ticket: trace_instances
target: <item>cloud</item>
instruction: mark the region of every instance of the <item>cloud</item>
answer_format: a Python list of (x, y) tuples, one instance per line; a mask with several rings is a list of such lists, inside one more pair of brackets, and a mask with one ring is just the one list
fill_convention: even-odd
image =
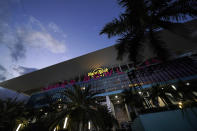
[(1, 64), (0, 66), (0, 82), (6, 80), (6, 75), (7, 71)]
[[(56, 54), (61, 53), (65, 53), (66, 49), (65, 36), (66, 36), (59, 26), (52, 22), (47, 23), (43, 23), (37, 19), (35, 17), (31, 16), (24, 15), (24, 13), (19, 14), (21, 13), (14, 14), (15, 9), (12, 9), (13, 7), (16, 8), (17, 3), (19, 4), (22, 2), (19, 0), (0, 0), (0, 48), (4, 49), (5, 47), (6, 53), (1, 51), (1, 56), (7, 55), (5, 56), (5, 61), (0, 61), (1, 62), (7, 62), (0, 65), (0, 81), (3, 81), (11, 78), (18, 75), (19, 74), (25, 74), (38, 69), (33, 68), (23, 67), (22, 66), (17, 70), (20, 72), (16, 72), (16, 70), (13, 70), (13, 65), (19, 62), (22, 62), (21, 59), (24, 59), (28, 52), (27, 51), (33, 52), (34, 51), (41, 51), (45, 50), (50, 53), (54, 53)], [(13, 16), (17, 15), (17, 19)]]
[(6, 77), (2, 74), (0, 74), (0, 82), (3, 81), (7, 80), (6, 79)]
[[(61, 41), (57, 39), (53, 36), (46, 30), (48, 30), (40, 21), (35, 18), (31, 16), (30, 15), (29, 20), (27, 26), (22, 27), (18, 27), (16, 33), (17, 31), (17, 36), (23, 40), (19, 41), (24, 44), (22, 45), (28, 45), (32, 47), (42, 48), (46, 49), (51, 52), (54, 53), (64, 53), (66, 50), (65, 42), (62, 38)], [(52, 24), (51, 26), (55, 26), (52, 28), (56, 28), (57, 33), (59, 33), (59, 36), (63, 36), (64, 34), (59, 28), (57, 25)]]
[(55, 24), (56, 23), (51, 22), (48, 24), (49, 29), (53, 31), (55, 33), (61, 34), (65, 39), (67, 35)]
[(39, 69), (35, 68), (31, 68), (22, 66), (17, 66), (19, 67), (12, 68), (21, 75), (22, 75), (33, 72)]
[(49, 33), (40, 31), (33, 30), (29, 30), (21, 28), (19, 29), (18, 30), (18, 35), (22, 37), (23, 37), (23, 41), (22, 41), (24, 44), (27, 43), (30, 45), (28, 46), (40, 48), (44, 48), (48, 50), (53, 53), (64, 53), (66, 49), (64, 41), (58, 41), (58, 40), (53, 38)]
[(0, 45), (4, 45), (10, 50), (10, 54), (12, 59), (17, 61), (20, 58), (25, 56), (25, 50), (24, 45), (20, 42), (21, 40), (17, 35), (12, 27), (10, 27), (8, 23), (10, 22), (11, 18), (11, 7), (13, 2), (16, 2), (16, 0), (8, 0), (4, 1), (0, 0)]
[[(31, 16), (29, 18), (29, 22), (28, 26), (24, 28), (20, 28), (18, 31), (18, 32), (23, 32), (22, 35), (22, 36), (26, 36), (24, 38), (24, 42), (28, 42), (31, 46), (35, 47), (44, 48), (52, 52), (53, 53), (64, 53), (66, 50), (66, 46), (64, 39), (65, 33), (62, 31), (60, 29), (57, 25), (52, 22), (50, 22), (48, 28), (45, 27), (40, 21), (35, 18)], [(51, 29), (57, 33), (60, 37), (61, 41), (56, 38), (50, 34), (48, 30), (52, 30)], [(18, 33), (20, 34), (22, 33)]]
[(23, 39), (21, 37), (16, 34), (16, 35), (15, 37), (17, 38), (14, 38), (15, 40), (10, 42), (9, 44), (6, 43), (10, 40), (5, 40), (5, 42), (7, 46), (10, 51), (11, 58), (15, 60), (15, 61), (19, 61), (18, 60), (25, 57), (26, 49), (25, 44), (24, 46)]
[[(35, 18), (31, 16), (26, 16), (25, 18), (27, 22), (22, 24), (16, 24), (15, 26), (7, 24), (9, 23), (7, 17), (9, 17), (9, 8), (9, 4), (5, 2), (4, 3), (5, 7), (3, 7), (0, 11), (0, 44), (4, 45), (10, 50), (10, 54), (11, 58), (15, 61), (17, 61), (25, 57), (26, 52), (26, 48), (30, 47), (31, 48), (42, 48), (47, 50), (51, 52), (52, 53), (65, 53), (66, 49), (66, 46), (64, 38), (65, 38), (65, 33), (62, 31), (60, 29), (57, 25), (52, 22), (50, 22), (49, 26), (44, 26), (40, 21)], [(49, 32), (51, 30), (58, 34), (58, 38), (54, 36)]]
[[(20, 59), (25, 57), (26, 49), (26, 48), (23, 42), (23, 37), (19, 36), (15, 30), (11, 28), (8, 24), (1, 24), (0, 27), (1, 27), (0, 30), (3, 32), (0, 39), (0, 44), (4, 45), (9, 49), (11, 58), (16, 61), (18, 61)], [(3, 27), (4, 30), (2, 31), (2, 29)]]
[(61, 32), (61, 31), (57, 25), (55, 23), (51, 22), (52, 23), (49, 23), (48, 27), (55, 32)]
[(10, 15), (10, 10), (9, 5), (10, 1), (9, 3), (10, 0), (4, 1), (6, 0), (0, 0), (0, 41), (2, 39), (4, 32), (5, 31), (6, 31), (5, 27), (5, 23), (7, 22)]
[(1, 64), (0, 65), (0, 82), (4, 81), (13, 77), (13, 73), (12, 75), (7, 68), (8, 67), (6, 67)]
[(6, 71), (6, 70), (1, 64), (0, 66), (0, 70), (2, 71)]

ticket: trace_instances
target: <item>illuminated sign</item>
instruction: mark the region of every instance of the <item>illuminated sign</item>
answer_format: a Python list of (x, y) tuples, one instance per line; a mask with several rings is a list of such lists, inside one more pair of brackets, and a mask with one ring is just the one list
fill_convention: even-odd
[[(103, 68), (98, 68), (94, 70), (95, 71), (89, 72), (86, 76), (85, 74), (83, 81), (81, 82), (87, 82), (91, 80), (95, 80), (100, 78), (101, 77), (108, 77), (112, 75), (113, 71), (112, 69), (110, 70), (106, 69), (108, 68), (102, 69)], [(74, 80), (69, 81), (71, 82), (64, 81), (66, 82), (56, 84), (54, 85), (50, 85), (42, 89), (45, 90), (49, 90), (54, 88), (58, 88), (60, 87), (65, 88), (66, 85), (72, 85), (76, 83), (76, 81)], [(117, 67), (114, 73), (121, 74), (125, 73), (120, 71), (119, 72), (119, 67), (118, 69)]]
[(104, 71), (105, 73), (109, 71), (108, 70), (107, 68), (103, 69), (102, 68), (98, 68), (96, 69), (92, 72), (88, 73), (88, 77), (89, 76), (93, 78), (95, 78), (96, 74), (98, 78), (99, 75), (100, 76), (104, 76)]

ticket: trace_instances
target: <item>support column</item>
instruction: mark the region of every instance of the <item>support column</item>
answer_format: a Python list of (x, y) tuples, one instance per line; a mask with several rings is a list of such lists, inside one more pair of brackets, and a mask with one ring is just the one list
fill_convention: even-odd
[(121, 72), (123, 72), (120, 64), (119, 63), (119, 68)]
[(108, 110), (114, 115), (115, 118), (115, 112), (113, 104), (110, 100), (109, 96), (106, 96), (106, 101)]
[(130, 68), (128, 62), (127, 65), (128, 71)]

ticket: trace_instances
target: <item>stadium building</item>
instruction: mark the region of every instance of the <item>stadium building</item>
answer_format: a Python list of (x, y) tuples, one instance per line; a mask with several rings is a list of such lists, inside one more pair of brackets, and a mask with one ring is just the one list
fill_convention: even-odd
[[(158, 84), (167, 84), (176, 85), (177, 81), (182, 81), (186, 83), (186, 84), (190, 84), (197, 79), (197, 61), (196, 54), (192, 52), (192, 51), (197, 49), (196, 40), (192, 38), (188, 40), (186, 38), (175, 35), (167, 31), (162, 31), (161, 34), (163, 40), (167, 43), (167, 47), (175, 51), (177, 53), (169, 60), (164, 62), (155, 57), (151, 57), (151, 55), (148, 51), (144, 51), (146, 55), (144, 62), (140, 64), (134, 68), (133, 63), (129, 61), (126, 56), (122, 61), (116, 60), (117, 52), (114, 46), (109, 47), (84, 55), (37, 71), (9, 80), (0, 83), (0, 86), (19, 92), (26, 94), (31, 96), (28, 103), (36, 108), (42, 107), (45, 103), (39, 104), (41, 103), (37, 101), (41, 101), (45, 98), (43, 94), (50, 94), (52, 97), (51, 101), (55, 101), (59, 99), (64, 99), (61, 95), (57, 93), (62, 91), (67, 88), (71, 88), (73, 84), (79, 85), (82, 90), (86, 88), (90, 85), (91, 86), (91, 90), (98, 93), (99, 100), (102, 104), (107, 106), (118, 120), (120, 122), (131, 121), (131, 120), (127, 106), (122, 104), (121, 94), (124, 89), (135, 88), (139, 90), (139, 94), (143, 96), (145, 101), (144, 105), (146, 109), (154, 107), (152, 103), (148, 98), (149, 92), (142, 93), (141, 91), (149, 88), (153, 85)], [(165, 106), (166, 101), (159, 100), (160, 107)], [(173, 101), (175, 105), (178, 102)], [(189, 52), (191, 53), (184, 53)]]

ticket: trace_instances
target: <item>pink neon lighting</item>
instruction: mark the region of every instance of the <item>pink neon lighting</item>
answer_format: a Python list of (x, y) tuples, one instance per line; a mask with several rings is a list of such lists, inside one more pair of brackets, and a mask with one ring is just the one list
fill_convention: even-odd
[[(69, 81), (71, 82), (65, 81), (63, 83), (52, 85), (46, 86), (48, 87), (43, 88), (43, 90), (49, 90), (55, 88), (62, 87), (60, 88), (65, 88), (66, 85), (71, 84), (72, 85), (76, 83), (76, 81), (74, 80)], [(113, 71), (112, 68), (110, 71), (106, 72), (104, 72), (104, 78), (105, 77), (108, 77), (112, 75)], [(101, 74), (96, 74), (93, 76), (92, 80), (96, 80), (102, 77), (103, 77)], [(90, 76), (85, 75), (83, 81), (83, 82), (87, 82), (92, 79), (89, 77)], [(118, 70), (120, 69), (116, 68), (116, 73), (118, 73), (118, 75), (122, 74), (125, 73)]]

